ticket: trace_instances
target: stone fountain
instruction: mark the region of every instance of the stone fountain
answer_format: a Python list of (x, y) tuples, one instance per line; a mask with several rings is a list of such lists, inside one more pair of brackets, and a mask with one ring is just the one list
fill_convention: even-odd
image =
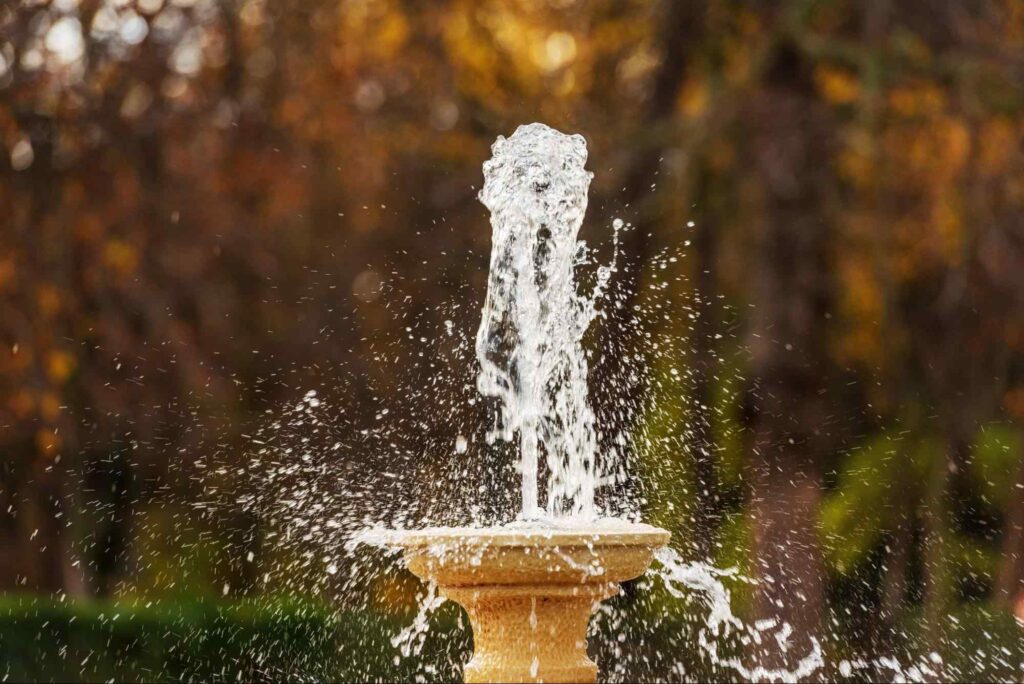
[(519, 527), (426, 529), (401, 535), (393, 542), (403, 548), (408, 569), (425, 581), (437, 584), (440, 594), (462, 605), (468, 613), (474, 634), (475, 652), (464, 671), (465, 682), (596, 682), (597, 666), (586, 654), (586, 633), (590, 616), (599, 602), (617, 594), (621, 582), (640, 576), (650, 566), (655, 549), (668, 543), (670, 533), (647, 525), (620, 523), (557, 529)]
[[(645, 573), (657, 549), (669, 542), (669, 532), (649, 526), (601, 516), (594, 498), (601, 470), (594, 419), (587, 393), (587, 358), (581, 346), (582, 337), (598, 311), (597, 306), (615, 265), (599, 267), (593, 292), (579, 294), (574, 269), (588, 262), (586, 246), (577, 237), (586, 209), (591, 173), (585, 170), (586, 144), (581, 135), (568, 136), (541, 124), (530, 124), (495, 142), (492, 159), (484, 165), (485, 184), (479, 197), (491, 212), (493, 241), (487, 297), (475, 345), (481, 368), (478, 384), (481, 394), (499, 399), (498, 425), (487, 440), (519, 438), (523, 509), (514, 524), (487, 528), (439, 528), (389, 533), (387, 544), (402, 549), (409, 570), (467, 610), (474, 633), (475, 652), (464, 673), (466, 682), (594, 682), (598, 666), (586, 654), (586, 633), (590, 615), (599, 602), (616, 594), (620, 583)], [(547, 474), (546, 507), (540, 507), (538, 473), (541, 456)]]

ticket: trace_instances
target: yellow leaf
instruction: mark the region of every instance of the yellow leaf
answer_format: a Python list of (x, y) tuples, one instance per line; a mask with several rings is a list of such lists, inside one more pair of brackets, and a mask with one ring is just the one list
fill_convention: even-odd
[(979, 161), (982, 171), (993, 175), (1005, 172), (1009, 167), (1010, 161), (1020, 148), (1020, 140), (1012, 122), (1006, 117), (997, 117), (982, 128), (980, 138), (980, 157)]
[(37, 288), (37, 303), (41, 312), (47, 316), (51, 316), (59, 310), (61, 305), (59, 290), (53, 285), (48, 283), (44, 283)]
[(45, 392), (39, 400), (39, 406), (40, 412), (43, 418), (48, 421), (54, 421), (59, 416), (61, 409), (60, 397), (54, 393), (50, 392)]
[(889, 93), (888, 100), (890, 107), (898, 114), (905, 116), (917, 116), (929, 114), (937, 114), (945, 109), (947, 100), (945, 92), (939, 87), (933, 84), (920, 82), (915, 84), (895, 88)]
[(134, 271), (138, 262), (138, 256), (137, 252), (133, 246), (122, 240), (115, 239), (110, 241), (105, 245), (103, 257), (106, 264), (121, 275), (128, 275)]
[(971, 147), (971, 136), (968, 128), (960, 119), (948, 118), (940, 129), (943, 144), (950, 169), (951, 175), (959, 172), (967, 162)]
[(62, 383), (70, 376), (75, 367), (75, 360), (73, 356), (67, 352), (58, 350), (50, 353), (47, 357), (47, 374), (52, 381), (56, 383)]
[(53, 456), (57, 454), (61, 445), (61, 439), (55, 430), (47, 428), (37, 430), (35, 439), (37, 449), (39, 453), (47, 456)]
[(858, 81), (853, 75), (846, 71), (827, 66), (820, 66), (815, 70), (814, 78), (819, 90), (827, 101), (834, 104), (848, 104), (855, 101), (860, 93), (860, 85)]
[(706, 112), (709, 101), (709, 95), (707, 86), (705, 80), (695, 80), (687, 83), (682, 90), (681, 98), (682, 108), (685, 115), (689, 118), (696, 118), (702, 115)]

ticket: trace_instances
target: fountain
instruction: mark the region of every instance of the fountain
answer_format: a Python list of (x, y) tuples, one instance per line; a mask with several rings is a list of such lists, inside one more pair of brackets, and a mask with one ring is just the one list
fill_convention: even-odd
[[(493, 244), (487, 294), (475, 343), (478, 393), (495, 402), (496, 414), (490, 432), (464, 426), (447, 455), (423, 446), (416, 418), (404, 424), (385, 421), (386, 407), (378, 411), (376, 428), (359, 430), (358, 450), (378, 449), (390, 458), (384, 471), (353, 469), (351, 460), (333, 458), (343, 445), (332, 430), (339, 412), (310, 390), (253, 437), (255, 457), (270, 463), (249, 505), (268, 514), (267, 537), (291, 552), (283, 555), (287, 582), (311, 582), (316, 591), (335, 592), (346, 614), (358, 614), (357, 624), (371, 627), (382, 606), (396, 606), (397, 583), (376, 581), (393, 565), (362, 547), (365, 542), (401, 554), (406, 567), (427, 584), (412, 620), (390, 635), (394, 667), (405, 673), (416, 666), (423, 680), (450, 677), (462, 665), (466, 681), (596, 681), (598, 668), (587, 656), (588, 621), (596, 611), (595, 632), (617, 634), (607, 645), (603, 671), (613, 680), (801, 681), (813, 677), (932, 681), (959, 672), (935, 651), (863, 656), (834, 643), (837, 632), (799, 633), (788, 622), (771, 619), (746, 620), (733, 612), (733, 590), (748, 591), (762, 580), (733, 567), (686, 559), (668, 546), (669, 532), (639, 523), (634, 499), (609, 496), (607, 485), (629, 490), (619, 436), (600, 432), (588, 399), (588, 357), (581, 342), (593, 319), (602, 315), (604, 294), (617, 260), (598, 268), (578, 234), (588, 203), (585, 141), (534, 123), (495, 143), (480, 197), (491, 212)], [(515, 516), (503, 490), (491, 500), (473, 500), (471, 493), (488, 491), (479, 481), (503, 481), (504, 472), (480, 472), (492, 459), (469, 462), (470, 444), (518, 441), (521, 507)], [(460, 373), (409, 390), (456, 425), (479, 426), (459, 413), (476, 402)], [(450, 616), (431, 617), (447, 598), (466, 609), (474, 636), (474, 654), (463, 667), (464, 621), (446, 623)], [(359, 661), (363, 650), (378, 648), (380, 632), (375, 627), (351, 632), (342, 660)], [(431, 481), (443, 483), (439, 492), (410, 486), (400, 471), (420, 463), (428, 452)], [(629, 605), (599, 605), (618, 592), (620, 583), (643, 574)], [(679, 349), (652, 339), (653, 354), (679, 359)], [(353, 680), (381, 680), (380, 668), (350, 671)], [(444, 321), (446, 332), (466, 351), (472, 345)], [(1012, 654), (1000, 649), (991, 658), (1007, 668)], [(655, 274), (675, 257), (655, 258)], [(576, 276), (592, 276), (593, 286), (578, 285)], [(435, 389), (456, 386), (455, 398)], [(643, 430), (631, 440), (642, 447)]]
[(394, 542), (403, 547), (408, 568), (419, 577), (438, 586), (441, 594), (465, 607), (474, 631), (475, 653), (464, 672), (466, 682), (502, 681), (595, 682), (598, 666), (586, 656), (586, 634), (589, 618), (597, 603), (618, 593), (618, 584), (641, 575), (652, 562), (655, 549), (667, 543), (670, 535), (666, 531), (646, 525), (604, 523), (600, 525), (570, 527), (563, 529), (513, 526), (482, 529), (466, 528), (430, 529), (404, 534)]
[[(598, 666), (586, 656), (586, 632), (590, 615), (599, 602), (618, 593), (618, 584), (641, 575), (671, 535), (663, 529), (601, 516), (594, 494), (602, 481), (593, 414), (587, 396), (587, 359), (580, 342), (597, 312), (597, 304), (614, 267), (600, 267), (593, 293), (579, 294), (575, 277), (576, 266), (586, 261), (587, 248), (577, 237), (585, 213), (591, 173), (585, 170), (586, 144), (581, 135), (568, 136), (541, 124), (529, 124), (493, 144), (493, 158), (484, 165), (485, 183), (479, 199), (491, 210), (493, 241), (487, 297), (476, 341), (476, 353), (482, 369), (477, 384), (482, 395), (497, 398), (500, 410), (488, 441), (519, 439), (522, 509), (515, 523), (491, 528), (438, 528), (388, 533), (386, 543), (403, 550), (408, 569), (467, 610), (474, 634), (475, 652), (464, 673), (466, 682), (497, 681), (595, 682)], [(540, 466), (546, 471), (546, 506), (540, 507)]]

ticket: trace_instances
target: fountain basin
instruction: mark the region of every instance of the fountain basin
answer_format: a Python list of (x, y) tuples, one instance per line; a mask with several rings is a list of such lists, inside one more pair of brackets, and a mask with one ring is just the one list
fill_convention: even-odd
[(586, 654), (586, 634), (589, 617), (599, 602), (618, 593), (620, 583), (641, 575), (651, 563), (655, 550), (669, 542), (670, 532), (647, 525), (610, 521), (570, 527), (516, 525), (490, 528), (439, 528), (392, 533), (389, 544), (402, 548), (408, 568), (421, 579), (437, 584), (439, 593), (466, 608), (474, 634), (475, 654), (464, 669), (465, 682), (595, 682), (598, 666)]

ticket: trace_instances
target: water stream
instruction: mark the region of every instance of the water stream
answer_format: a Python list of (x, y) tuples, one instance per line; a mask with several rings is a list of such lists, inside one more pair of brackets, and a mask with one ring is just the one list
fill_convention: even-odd
[(483, 395), (498, 398), (499, 416), (489, 438), (510, 441), (518, 434), (522, 482), (521, 519), (534, 520), (542, 516), (538, 478), (541, 457), (548, 473), (546, 504), (542, 511), (549, 517), (569, 516), (589, 520), (597, 517), (594, 498), (598, 467), (594, 415), (587, 398), (588, 363), (580, 342), (597, 312), (596, 304), (611, 274), (610, 266), (600, 267), (594, 292), (580, 294), (575, 277), (576, 268), (587, 260), (587, 245), (577, 238), (587, 206), (587, 192), (593, 175), (584, 168), (588, 151), (582, 135), (565, 135), (540, 123), (520, 126), (510, 138), (499, 137), (492, 148), (493, 158), (484, 164), (485, 182), (479, 198), (491, 212), (492, 248), (487, 294), (476, 339), (476, 355), (481, 367), (477, 386)]
[[(286, 565), (289, 578), (309, 576), (307, 569), (324, 566), (323, 583), (339, 582), (346, 597), (366, 596), (366, 587), (395, 570), (383, 557), (393, 551), (378, 541), (376, 554), (367, 556), (361, 542), (374, 542), (376, 531), (442, 525), (486, 526), (501, 522), (477, 514), (473, 497), (486, 498), (489, 492), (478, 479), (481, 449), (501, 452), (496, 442), (518, 443), (518, 473), (521, 478), (521, 508), (513, 526), (570, 528), (621, 525), (638, 519), (643, 501), (603, 502), (619, 519), (598, 505), (597, 489), (625, 468), (619, 457), (601, 453), (599, 428), (588, 398), (588, 357), (582, 339), (598, 316), (615, 268), (615, 253), (606, 265), (595, 265), (587, 245), (579, 239), (592, 174), (586, 170), (587, 146), (581, 135), (566, 135), (541, 124), (529, 124), (493, 144), (493, 158), (485, 163), (481, 201), (491, 211), (492, 248), (486, 298), (472, 350), (480, 367), (475, 387), (495, 408), (494, 422), (484, 430), (463, 424), (443, 441), (452, 446), (453, 469), (447, 477), (431, 476), (445, 491), (404, 493), (402, 470), (430, 460), (415, 445), (421, 423), (386, 421), (383, 407), (373, 428), (360, 430), (356, 445), (333, 438), (331, 414), (312, 391), (287, 414), (256, 435), (254, 460), (278, 463), (255, 490), (273, 513), (274, 543), (301, 548), (301, 573)], [(952, 674), (937, 652), (928, 650), (868, 658), (837, 654), (832, 626), (817, 634), (798, 634), (786, 623), (741, 620), (733, 597), (758, 582), (737, 570), (684, 559), (676, 550), (662, 549), (629, 600), (606, 602), (591, 623), (592, 644), (607, 650), (602, 677), (610, 681), (638, 678), (685, 680), (710, 676), (727, 680), (796, 681), (812, 677), (889, 678), (895, 681), (929, 681)], [(429, 586), (406, 624), (391, 636), (395, 667), (406, 659), (419, 659), (440, 631), (454, 660), (466, 655), (465, 624), (459, 617), (456, 630), (431, 631), (448, 602)], [(435, 377), (421, 396), (429, 407), (455, 417), (459, 404), (474, 403), (469, 342), (446, 321), (445, 343), (465, 351), (465, 382)], [(393, 459), (382, 472), (330, 470), (331, 455), (341, 448), (381, 451)], [(672, 377), (680, 354), (669, 342), (651, 342), (655, 355), (672, 358)], [(985, 655), (1011, 671), (1022, 671), (1010, 653)], [(653, 630), (662, 630), (656, 643), (672, 645), (654, 653), (642, 651)], [(657, 445), (657, 450), (678, 452), (680, 440)], [(466, 394), (439, 394), (441, 386), (465, 388)], [(678, 313), (679, 306), (657, 310), (660, 317)], [(320, 440), (332, 445), (321, 453), (310, 446)], [(455, 503), (463, 503), (470, 513), (457, 516)], [(662, 271), (675, 257), (667, 257), (653, 270)], [(617, 249), (618, 220), (610, 229)], [(338, 534), (344, 532), (350, 540), (339, 548)], [(583, 270), (595, 284), (581, 286)], [(512, 515), (507, 505), (499, 517), (506, 522)]]
[[(614, 271), (614, 263), (599, 267), (593, 291), (581, 293), (576, 269), (589, 263), (587, 245), (578, 238), (587, 206), (587, 193), (593, 174), (586, 170), (587, 146), (583, 136), (564, 134), (538, 122), (520, 127), (508, 138), (499, 137), (492, 147), (493, 157), (483, 165), (485, 182), (479, 198), (491, 212), (492, 246), (487, 294), (474, 347), (480, 367), (477, 385), (481, 395), (497, 398), (498, 414), (487, 441), (513, 441), (518, 435), (522, 506), (517, 526), (574, 526), (596, 520), (612, 529), (620, 521), (600, 516), (595, 504), (595, 489), (600, 479), (595, 418), (588, 399), (588, 361), (581, 340), (599, 312), (598, 305)], [(790, 626), (770, 624), (747, 625), (733, 615), (730, 594), (722, 579), (738, 577), (734, 570), (720, 570), (703, 563), (686, 563), (672, 548), (661, 549), (647, 577), (679, 601), (699, 594), (708, 610), (697, 644), (709, 660), (749, 680), (794, 680), (810, 676), (824, 664), (820, 645), (812, 638), (808, 654), (799, 659), (792, 670), (759, 668), (718, 654), (719, 639), (738, 633), (745, 640), (774, 639), (786, 649)], [(407, 656), (420, 643), (431, 612), (443, 603), (431, 587), (413, 623), (392, 642)], [(548, 475), (546, 504), (541, 507), (541, 467)]]

